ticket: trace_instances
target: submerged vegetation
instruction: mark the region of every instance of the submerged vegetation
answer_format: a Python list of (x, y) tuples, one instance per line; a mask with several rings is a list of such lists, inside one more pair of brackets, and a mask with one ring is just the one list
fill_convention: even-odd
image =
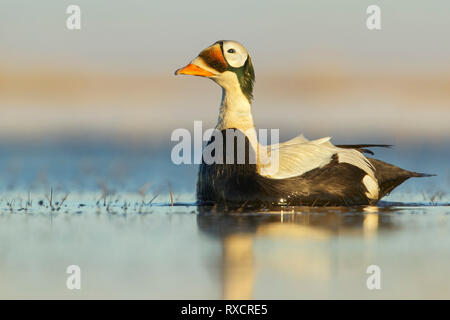
[[(154, 207), (185, 207), (187, 212), (191, 213), (193, 211), (201, 213), (207, 212), (239, 214), (246, 213), (268, 212), (277, 213), (301, 213), (306, 211), (310, 212), (316, 210), (321, 213), (325, 208), (318, 206), (314, 207), (288, 206), (281, 203), (268, 208), (255, 208), (248, 206), (244, 203), (240, 208), (233, 209), (203, 205), (198, 205), (192, 198), (191, 194), (181, 194), (177, 198), (170, 184), (167, 192), (147, 192), (148, 186), (143, 186), (134, 193), (124, 193), (110, 192), (103, 188), (96, 192), (81, 193), (77, 192), (71, 194), (67, 192), (54, 193), (51, 187), (48, 193), (34, 192), (21, 193), (13, 191), (9, 191), (0, 198), (0, 214), (5, 213), (13, 214), (18, 213), (31, 214), (35, 213), (44, 214), (75, 213), (79, 214), (87, 212), (114, 214), (151, 214)], [(353, 212), (357, 211), (364, 212), (366, 207), (375, 208), (382, 210), (387, 208), (412, 207), (443, 207), (450, 206), (450, 202), (445, 202), (445, 194), (442, 190), (428, 193), (422, 192), (423, 201), (402, 202), (380, 201), (377, 206), (329, 207), (330, 212), (335, 210)], [(189, 200), (185, 201), (174, 201), (180, 197)]]

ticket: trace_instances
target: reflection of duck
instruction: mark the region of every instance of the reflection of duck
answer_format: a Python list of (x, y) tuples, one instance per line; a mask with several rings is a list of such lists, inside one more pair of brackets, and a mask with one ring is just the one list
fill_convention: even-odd
[[(239, 213), (227, 214), (229, 213), (212, 213), (206, 209), (204, 212), (202, 207), (198, 207), (199, 211), (197, 218), (197, 226), (204, 233), (213, 237), (222, 239), (235, 234), (270, 235), (291, 237), (295, 234), (298, 236), (310, 239), (320, 239), (327, 238), (323, 235), (331, 235), (337, 233), (353, 234), (358, 235), (364, 234), (368, 231), (372, 232), (381, 228), (385, 230), (396, 229), (391, 219), (391, 215), (398, 210), (390, 208), (379, 208), (371, 207), (348, 209), (343, 207), (327, 208), (319, 208), (301, 207), (301, 214), (297, 213), (279, 213), (279, 211), (269, 212), (259, 212), (255, 214)], [(382, 214), (382, 219), (377, 218)], [(373, 220), (376, 215), (376, 222)], [(276, 230), (283, 230), (281, 233)]]
[[(292, 205), (342, 205), (373, 204), (410, 177), (422, 177), (427, 175), (402, 169), (375, 159), (364, 157), (363, 152), (371, 152), (364, 148), (384, 145), (332, 145), (329, 138), (310, 141), (300, 136), (286, 142), (271, 146), (272, 153), (278, 153), (277, 160), (268, 163), (261, 160), (263, 146), (258, 143), (251, 113), (252, 92), (255, 75), (250, 57), (246, 49), (239, 43), (232, 41), (219, 41), (204, 50), (187, 66), (176, 71), (176, 74), (196, 75), (211, 78), (223, 88), (223, 94), (218, 123), (216, 128), (222, 135), (213, 135), (208, 145), (212, 145), (220, 137), (222, 141), (224, 160), (226, 156), (227, 130), (231, 130), (235, 136), (228, 137), (228, 143), (234, 144), (234, 150), (238, 148), (236, 136), (242, 136), (247, 145), (244, 162), (237, 162), (243, 159), (234, 152), (230, 155), (233, 164), (226, 164), (203, 162), (200, 168), (197, 190), (197, 200), (218, 203), (225, 203), (229, 206), (240, 206), (244, 204), (272, 204), (280, 201)], [(254, 162), (249, 161), (250, 157), (257, 158)], [(215, 155), (215, 150), (211, 150), (211, 155)]]
[[(353, 215), (346, 211), (337, 209), (332, 211), (325, 209), (320, 209), (300, 214), (261, 214), (257, 215), (237, 214), (197, 214), (197, 224), (200, 230), (206, 234), (219, 240), (221, 244), (220, 276), (224, 299), (254, 299), (256, 285), (263, 285), (267, 282), (267, 278), (259, 278), (258, 272), (264, 270), (288, 276), (302, 283), (313, 281), (315, 286), (327, 288), (333, 280), (333, 275), (339, 262), (338, 238), (345, 236), (369, 239), (373, 239), (379, 229), (388, 230), (394, 228), (389, 215), (382, 214), (384, 219), (379, 219), (379, 213), (355, 211)], [(357, 241), (364, 244), (362, 253), (355, 250), (356, 260), (361, 259), (369, 264), (372, 260), (372, 254), (369, 243)], [(256, 249), (255, 242), (260, 239), (275, 239), (279, 241), (287, 241), (277, 246), (272, 245), (264, 248), (264, 253)]]

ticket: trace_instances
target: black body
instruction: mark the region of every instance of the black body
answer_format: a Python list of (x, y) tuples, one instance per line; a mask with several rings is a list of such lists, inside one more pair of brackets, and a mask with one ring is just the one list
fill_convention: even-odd
[[(341, 206), (374, 204), (393, 189), (410, 177), (427, 176), (422, 174), (404, 170), (376, 159), (369, 159), (375, 169), (375, 174), (380, 187), (379, 199), (369, 199), (366, 195), (367, 190), (362, 180), (367, 173), (357, 167), (347, 163), (339, 163), (335, 154), (330, 163), (323, 167), (314, 169), (299, 176), (285, 179), (271, 179), (258, 174), (256, 164), (250, 163), (249, 159), (252, 159), (254, 151), (251, 147), (248, 138), (245, 137), (246, 160), (244, 164), (237, 164), (237, 148), (238, 136), (245, 134), (235, 129), (235, 138), (231, 141), (227, 141), (227, 135), (222, 131), (224, 159), (226, 159), (226, 146), (229, 142), (234, 144), (234, 164), (206, 164), (203, 160), (199, 170), (197, 186), (197, 198), (200, 203), (221, 205), (227, 208), (239, 208), (247, 206), (258, 207), (269, 207), (280, 205), (327, 206)], [(208, 144), (215, 140), (212, 137)]]

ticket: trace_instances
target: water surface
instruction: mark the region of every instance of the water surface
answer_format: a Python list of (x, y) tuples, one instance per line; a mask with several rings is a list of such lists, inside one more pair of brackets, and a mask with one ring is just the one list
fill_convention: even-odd
[[(101, 141), (56, 140), (37, 144), (4, 143), (1, 148), (0, 167), (1, 194), (0, 205), (0, 298), (174, 298), (185, 299), (248, 298), (291, 299), (314, 298), (450, 298), (450, 226), (448, 150), (431, 146), (417, 146), (377, 152), (377, 156), (410, 169), (439, 174), (434, 178), (409, 180), (376, 207), (330, 208), (282, 207), (272, 211), (233, 213), (213, 212), (201, 214), (193, 202), (197, 166), (175, 166), (170, 163), (170, 147)], [(75, 264), (82, 269), (82, 290), (67, 290), (66, 285), (66, 267)], [(381, 268), (381, 290), (368, 290), (366, 284), (368, 266), (374, 264)]]

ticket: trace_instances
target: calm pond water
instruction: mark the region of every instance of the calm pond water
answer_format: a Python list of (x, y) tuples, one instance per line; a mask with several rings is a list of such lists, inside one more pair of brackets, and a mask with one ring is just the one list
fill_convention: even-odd
[[(438, 174), (437, 177), (408, 181), (376, 207), (332, 208), (285, 207), (276, 212), (224, 213), (199, 214), (199, 209), (193, 204), (197, 166), (173, 166), (170, 161), (170, 146), (139, 143), (113, 143), (103, 140), (61, 139), (36, 143), (1, 142), (0, 149), (0, 298), (180, 298), (198, 299), (243, 298), (296, 299), (309, 298), (450, 298), (450, 211), (448, 190), (450, 185), (449, 150), (441, 145), (416, 145), (388, 150), (378, 150), (376, 157), (409, 169)], [(67, 290), (66, 285), (68, 265), (78, 265), (81, 269), (81, 290)], [(375, 264), (381, 269), (381, 290), (369, 290), (366, 285), (367, 267)]]

